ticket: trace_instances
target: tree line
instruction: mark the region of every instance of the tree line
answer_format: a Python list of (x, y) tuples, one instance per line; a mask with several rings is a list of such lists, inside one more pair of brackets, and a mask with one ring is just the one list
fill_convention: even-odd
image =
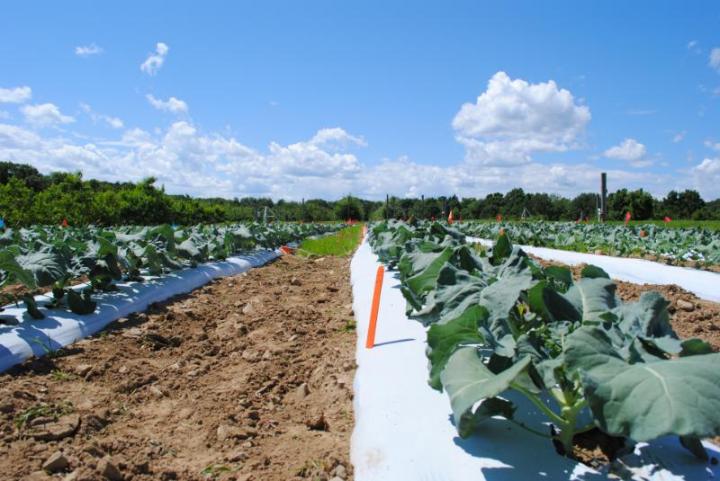
[[(574, 220), (587, 217), (591, 219), (596, 216), (597, 194), (583, 193), (571, 199), (551, 194), (525, 192), (521, 189), (514, 189), (506, 193), (492, 193), (483, 198), (459, 197), (406, 198), (390, 197), (385, 201), (364, 200), (349, 195), (337, 201), (310, 199), (301, 202), (252, 197), (230, 199), (218, 198), (195, 198), (184, 195), (169, 195), (152, 177), (136, 183), (128, 182), (115, 183), (83, 178), (82, 174), (57, 172), (42, 174), (32, 166), (0, 161), (0, 216), (8, 226), (26, 226), (34, 224), (59, 224), (64, 220), (73, 225), (107, 225), (176, 223), (180, 225), (234, 221), (263, 220), (297, 221), (362, 220), (391, 218), (445, 218), (451, 209), (455, 218), (474, 219), (489, 219), (501, 215), (507, 219), (529, 217), (550, 220)], [(720, 199), (707, 202), (695, 190), (671, 191), (664, 199), (657, 199), (641, 189), (633, 191), (622, 189), (608, 195), (608, 219), (622, 220), (628, 210), (636, 220), (659, 219), (668, 216), (674, 219), (720, 220)]]

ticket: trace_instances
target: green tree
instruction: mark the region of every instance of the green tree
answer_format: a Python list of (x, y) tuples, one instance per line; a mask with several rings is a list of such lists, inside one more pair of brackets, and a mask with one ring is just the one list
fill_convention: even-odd
[(15, 178), (23, 182), (26, 186), (35, 191), (43, 190), (47, 185), (47, 181), (38, 170), (31, 166), (23, 164), (18, 164), (10, 162), (0, 162), (0, 184), (7, 184), (11, 178)]
[(334, 210), (336, 219), (341, 220), (353, 219), (354, 220), (365, 220), (364, 213), (362, 204), (359, 199), (348, 195), (336, 203)]
[(594, 193), (582, 193), (572, 199), (571, 206), (571, 219), (575, 220), (581, 218), (586, 218), (593, 219), (597, 217), (598, 199), (598, 195)]
[(0, 215), (7, 226), (19, 226), (32, 224), (34, 221), (34, 214), (33, 210), (34, 202), (34, 191), (27, 186), (23, 181), (17, 178), (10, 178), (6, 183), (0, 184)]
[(492, 193), (485, 197), (481, 204), (479, 218), (489, 219), (490, 218), (495, 218), (499, 214), (505, 215), (504, 208), (504, 196), (500, 193)]
[(520, 218), (526, 206), (527, 197), (522, 188), (515, 188), (506, 193), (503, 199), (503, 214), (508, 217)]
[(633, 219), (640, 220), (645, 220), (653, 218), (653, 212), (654, 204), (652, 196), (648, 193), (641, 189), (629, 191), (625, 188), (613, 193), (608, 196), (609, 216), (611, 219), (618, 220), (624, 219), (626, 212), (630, 212)]
[(661, 215), (666, 215), (678, 219), (690, 219), (694, 217), (696, 212), (701, 211), (705, 205), (705, 202), (697, 191), (693, 190), (686, 190), (679, 193), (673, 190), (669, 192), (667, 196), (660, 202), (661, 211)]

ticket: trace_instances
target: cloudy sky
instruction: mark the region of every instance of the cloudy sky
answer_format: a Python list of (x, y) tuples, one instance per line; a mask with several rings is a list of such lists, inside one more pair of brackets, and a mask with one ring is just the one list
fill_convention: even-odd
[(465, 1), (415, 3), (367, 0), (351, 1), (261, 2), (67, 2), (14, 2), (3, 7), (0, 17), (0, 160), (28, 163), (43, 171), (82, 171), (86, 179), (135, 180), (155, 175), (169, 192), (205, 196), (270, 196), (274, 198), (335, 198), (350, 193), (364, 197), (439, 195), (481, 196), (515, 187), (566, 195), (597, 189), (599, 172), (607, 170), (611, 189), (641, 187), (660, 197), (671, 189), (697, 188), (707, 199), (720, 197), (720, 3), (708, 1), (687, 2)]

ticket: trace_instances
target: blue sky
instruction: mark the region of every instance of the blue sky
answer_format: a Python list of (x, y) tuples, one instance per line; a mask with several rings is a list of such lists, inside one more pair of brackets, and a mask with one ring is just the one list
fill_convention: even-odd
[(448, 194), (476, 197), (516, 187), (565, 195), (596, 189), (599, 171), (608, 170), (611, 188), (643, 188), (661, 197), (670, 189), (696, 188), (707, 198), (720, 197), (720, 5), (716, 2), (579, 2), (575, 1), (457, 2), (116, 2), (25, 2), (6, 5), (0, 18), (0, 159), (30, 163), (42, 170), (82, 170), (86, 177), (133, 181), (153, 174), (171, 192), (208, 196), (337, 197), (348, 193), (382, 199), (386, 193), (410, 196)]

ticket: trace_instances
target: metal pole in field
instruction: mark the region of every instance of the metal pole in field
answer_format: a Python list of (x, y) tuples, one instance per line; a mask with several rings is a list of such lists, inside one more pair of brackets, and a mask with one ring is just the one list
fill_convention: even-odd
[(420, 209), (421, 216), (420, 214), (421, 219), (425, 219), (426, 218), (426, 214), (425, 203), (424, 194), (422, 194), (421, 197), (421, 211)]
[(389, 218), (389, 194), (386, 194), (385, 214), (385, 220), (387, 221)]
[(601, 200), (600, 213), (601, 221), (604, 222), (607, 218), (607, 175), (605, 172), (601, 172)]

